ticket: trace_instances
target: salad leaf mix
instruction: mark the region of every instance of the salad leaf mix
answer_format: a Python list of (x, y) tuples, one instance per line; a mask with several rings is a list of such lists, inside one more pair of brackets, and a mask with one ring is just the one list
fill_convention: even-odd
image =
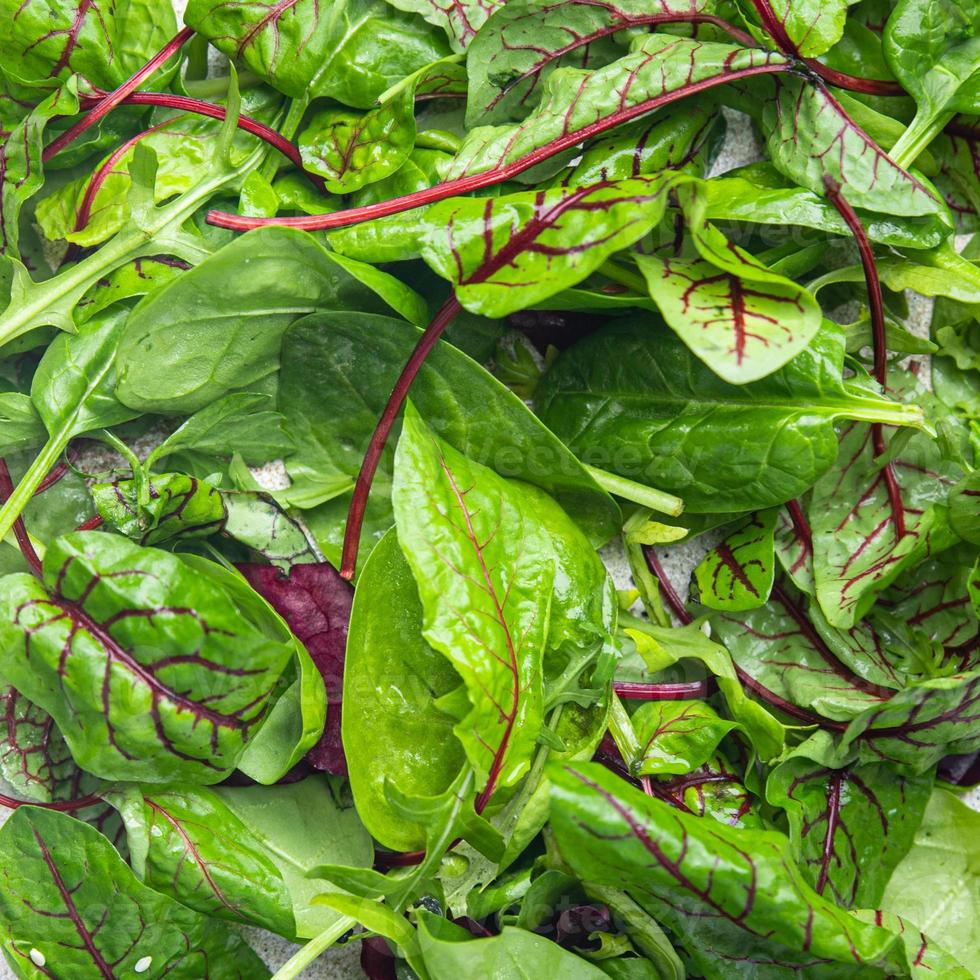
[[(980, 977), (980, 818), (961, 797), (980, 782), (980, 9), (975, 0), (275, 0), (190, 0), (182, 14), (152, 0), (0, 0), (0, 806), (0, 947), (19, 978), (268, 978), (246, 925), (303, 944), (274, 977), (294, 979), (331, 946), (354, 944), (370, 978), (542, 977), (635, 980)], [(754, 139), (757, 153), (733, 166), (725, 133)]]

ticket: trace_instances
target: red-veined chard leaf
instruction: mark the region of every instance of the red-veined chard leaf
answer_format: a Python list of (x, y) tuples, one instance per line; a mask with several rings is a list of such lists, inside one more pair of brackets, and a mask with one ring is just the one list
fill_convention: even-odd
[(915, 980), (931, 980), (938, 976), (948, 980), (970, 980), (976, 975), (968, 970), (943, 947), (938, 944), (910, 922), (890, 911), (862, 909), (852, 911), (855, 916), (865, 922), (872, 922), (900, 935), (905, 947), (910, 966), (910, 976)]
[(963, 478), (951, 491), (949, 499), (949, 517), (952, 528), (962, 539), (975, 545), (980, 545), (980, 475), (975, 469)]
[[(930, 944), (926, 934), (967, 968), (971, 977), (980, 972), (980, 920), (977, 916), (980, 891), (976, 870), (980, 843), (980, 817), (964, 802), (946, 790), (937, 789), (931, 798), (911, 852), (895, 871), (882, 902), (882, 908), (905, 919), (913, 936), (911, 946), (919, 946), (925, 959)], [(964, 974), (951, 970), (936, 975), (958, 979)], [(925, 935), (916, 936), (916, 929)]]
[(445, 792), (464, 764), (466, 755), (452, 731), (453, 719), (436, 707), (436, 700), (459, 687), (461, 680), (447, 658), (431, 648), (423, 639), (423, 611), (417, 587), (393, 529), (373, 549), (359, 577), (351, 615), (344, 676), (345, 709), (343, 717), (343, 744), (357, 763), (350, 771), (351, 787), (359, 816), (373, 836), (389, 849), (412, 851), (425, 847), (425, 827), (404, 819), (392, 806), (384, 790), (388, 781), (406, 796), (429, 797)]
[(493, 13), (471, 44), (468, 59), (467, 125), (487, 124), (523, 118), (538, 102), (545, 81), (556, 67), (597, 68), (622, 56), (622, 49), (609, 40), (617, 31), (695, 17), (708, 13), (709, 4), (698, 0), (659, 3), (655, 6), (635, 0), (598, 4), (580, 0), (557, 2), (550, 0), (512, 0)]
[(897, 693), (889, 700), (865, 711), (851, 722), (842, 740), (842, 752), (857, 750), (859, 760), (871, 763), (892, 762), (919, 773), (927, 772), (946, 755), (963, 755), (980, 749), (980, 669), (920, 681)]
[(326, 728), (320, 740), (306, 755), (315, 768), (346, 776), (348, 769), (341, 741), (341, 709), (345, 648), (352, 601), (352, 587), (328, 563), (299, 563), (285, 572), (271, 565), (244, 564), (239, 569), (253, 588), (262, 595), (287, 623), (293, 633), (305, 646), (324, 681), (328, 699)]
[(427, 21), (445, 31), (454, 50), (460, 52), (468, 48), (485, 22), (494, 12), (502, 7), (504, 0), (440, 0), (387, 0), (396, 8), (407, 12), (419, 14)]
[(563, 353), (552, 365), (536, 389), (536, 403), (542, 419), (571, 450), (590, 464), (682, 496), (687, 513), (751, 511), (781, 503), (804, 492), (832, 463), (838, 451), (833, 421), (850, 416), (880, 417), (882, 421), (921, 423), (921, 412), (911, 406), (895, 404), (843, 380), (843, 336), (839, 328), (826, 322), (809, 346), (778, 371), (758, 381), (734, 386), (713, 375), (655, 316), (635, 316), (604, 327)]
[(0, 22), (0, 46), (4, 53), (4, 73), (15, 88), (24, 85), (34, 88), (52, 88), (72, 74), (78, 74), (92, 86), (113, 90), (140, 68), (178, 32), (172, 7), (149, 0), (31, 0), (19, 3), (5, 2)]
[[(816, 597), (830, 624), (846, 629), (856, 623), (870, 608), (879, 593), (905, 569), (956, 542), (942, 506), (960, 471), (956, 465), (943, 459), (936, 442), (924, 434), (912, 436), (888, 468), (876, 463), (873, 432), (871, 427), (854, 422), (843, 430), (836, 464), (814, 486), (809, 506), (813, 538)], [(892, 481), (899, 487), (897, 498)], [(896, 521), (900, 507), (901, 525)]]
[(700, 602), (712, 609), (739, 611), (754, 609), (766, 603), (773, 584), (775, 569), (775, 557), (773, 535), (778, 511), (772, 509), (750, 515), (706, 554), (694, 571)]
[(92, 492), (96, 507), (108, 527), (144, 545), (153, 545), (175, 537), (207, 537), (221, 529), (227, 516), (225, 504), (217, 488), (196, 478), (177, 473), (155, 475), (143, 481), (128, 480), (93, 485)]
[(204, 788), (184, 789), (141, 788), (115, 791), (107, 796), (123, 814), (134, 870), (147, 885), (206, 915), (242, 924), (255, 924), (291, 938), (296, 934), (292, 902), (282, 876), (263, 844), (218, 795)]
[(864, 639), (859, 629), (848, 634), (834, 630), (833, 643), (827, 642), (811, 620), (802, 602), (789, 588), (776, 585), (773, 590), (772, 600), (764, 606), (742, 613), (728, 612), (714, 615), (711, 620), (714, 632), (727, 647), (737, 665), (746, 676), (783, 699), (803, 709), (811, 709), (825, 718), (847, 721), (886, 702), (894, 691), (893, 668), (887, 657), (882, 654), (878, 660), (842, 657), (856, 647), (863, 653), (867, 648), (858, 646)]
[(687, 774), (655, 780), (655, 788), (667, 802), (675, 800), (697, 816), (708, 817), (728, 826), (761, 829), (765, 827), (758, 805), (759, 801), (744, 785), (743, 777), (729, 759), (720, 751), (714, 753), (705, 763)]
[(493, 788), (512, 784), (526, 772), (543, 721), (542, 664), (555, 571), (548, 535), (519, 485), (468, 459), (437, 438), (412, 409), (406, 413), (395, 457), (395, 473), (392, 497), (399, 540), (417, 583), (424, 612), (424, 637), (431, 646), (447, 656), (466, 684), (471, 705), (454, 728), (488, 800)]
[(631, 764), (631, 770), (640, 775), (688, 774), (710, 759), (722, 738), (738, 724), (720, 717), (707, 702), (692, 700), (644, 703), (629, 716), (642, 753)]
[(861, 923), (813, 891), (791, 859), (788, 841), (781, 834), (727, 827), (681, 811), (660, 800), (651, 799), (596, 764), (548, 764), (552, 786), (551, 826), (563, 858), (581, 879), (622, 888), (676, 935), (699, 974), (711, 978), (772, 978), (806, 970), (829, 976), (867, 976), (904, 970), (904, 956), (893, 933)]
[(711, 42), (703, 42), (667, 35), (654, 34), (636, 38), (628, 55), (605, 67), (592, 71), (569, 68), (558, 69), (548, 77), (540, 105), (525, 120), (514, 126), (480, 127), (470, 131), (447, 176), (451, 178), (472, 175), (525, 160), (529, 167), (539, 151), (549, 157), (615, 125), (636, 118), (669, 101), (743, 77), (785, 71), (787, 61), (777, 53)]
[(26, 575), (11, 575), (1, 580), (3, 634), (9, 653), (4, 673), (16, 687), (53, 716), (79, 765), (104, 778), (141, 779), (159, 783), (181, 778), (200, 783), (216, 782), (234, 768), (264, 713), (277, 681), (292, 656), (291, 645), (262, 633), (230, 595), (166, 552), (143, 548), (113, 534), (78, 532), (54, 540), (45, 554), (43, 583)]
[(626, 248), (658, 224), (664, 212), (673, 177), (663, 174), (583, 187), (554, 188), (483, 199), (461, 198), (435, 204), (424, 213), (421, 254), (434, 270), (454, 283), (456, 297), (467, 310), (487, 316), (503, 316), (544, 301), (561, 289), (573, 286), (593, 272), (613, 253)]
[(823, 194), (827, 177), (840, 185), (842, 197), (855, 208), (896, 216), (922, 216), (942, 214), (946, 211), (944, 201), (918, 178), (901, 168), (847, 115), (831, 92), (821, 84), (786, 77), (774, 80), (775, 94), (766, 104), (763, 117), (768, 147), (774, 166), (788, 177), (817, 194)]
[(321, 109), (309, 119), (297, 140), (306, 169), (324, 176), (327, 190), (335, 194), (347, 194), (388, 177), (401, 167), (413, 148), (415, 140), (414, 100), (412, 90), (407, 88), (383, 104), (365, 113), (355, 113), (337, 108)]
[(848, 10), (855, 0), (832, 0), (825, 2), (818, 0), (754, 0), (755, 7), (762, 15), (762, 24), (777, 42), (789, 40), (788, 50), (806, 57), (816, 57), (829, 51), (843, 36)]
[(417, 17), (399, 13), (382, 1), (327, 3), (316, 0), (246, 0), (232, 3), (225, 0), (191, 0), (185, 13), (185, 22), (217, 47), (293, 98), (327, 96), (354, 107), (370, 108), (375, 99), (396, 82), (449, 53), (447, 43)]
[(812, 532), (799, 500), (793, 500), (779, 510), (774, 531), (775, 553), (783, 570), (800, 592), (812, 597), (814, 590), (812, 559)]
[(225, 535), (242, 544), (285, 573), (295, 565), (317, 562), (320, 556), (309, 531), (274, 500), (262, 493), (232, 492), (223, 495), (228, 514), (223, 529)]
[(828, 734), (820, 732), (802, 745), (770, 773), (766, 789), (767, 801), (786, 810), (795, 857), (815, 890), (845, 908), (878, 908), (892, 871), (908, 852), (932, 791), (933, 775), (910, 775), (891, 765), (852, 765), (834, 769), (822, 764)]
[(16, 812), (0, 832), (0, 844), (5, 886), (0, 892), (0, 922), (4, 926), (4, 951), (22, 976), (98, 977), (134, 976), (141, 972), (183, 980), (260, 980), (270, 973), (239, 935), (225, 925), (191, 910), (141, 883), (107, 839), (93, 828), (65, 814), (25, 806)]
[(937, 157), (940, 169), (934, 179), (956, 221), (957, 231), (964, 234), (980, 231), (980, 196), (975, 189), (980, 181), (980, 131), (967, 130), (947, 130), (933, 141), (930, 151)]

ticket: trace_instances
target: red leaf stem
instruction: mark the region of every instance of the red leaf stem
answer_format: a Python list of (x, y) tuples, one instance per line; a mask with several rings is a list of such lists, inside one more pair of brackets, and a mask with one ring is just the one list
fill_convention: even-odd
[(16, 809), (22, 806), (33, 806), (63, 812), (71, 812), (97, 805), (101, 805), (105, 802), (98, 796), (92, 795), (81, 797), (75, 800), (52, 802), (40, 802), (28, 800), (20, 800), (4, 795), (0, 795), (0, 806), (12, 809)]
[(99, 515), (95, 515), (76, 527), (76, 531), (87, 531), (96, 529), (104, 524), (104, 517)]
[(614, 682), (613, 687), (614, 692), (620, 697), (632, 700), (649, 701), (661, 701), (697, 699), (707, 696), (709, 684), (703, 680), (694, 682), (650, 683)]
[[(18, 516), (13, 525), (14, 535), (22, 555), (34, 574), (40, 575), (42, 571), (42, 562), (34, 548), (22, 516)], [(13, 494), (14, 488), (10, 473), (5, 459), (0, 458), (0, 496), (5, 501)]]
[(798, 500), (792, 499), (786, 503), (794, 528), (797, 537), (807, 552), (812, 551), (812, 532), (806, 517)]
[(687, 625), (693, 622), (693, 617), (688, 611), (666, 575), (654, 550), (651, 546), (643, 546), (643, 551), (649, 571), (657, 578), (659, 586), (665, 600), (677, 618), (682, 624)]
[(100, 98), (97, 105), (82, 119), (51, 142), (42, 153), (43, 163), (48, 161), (103, 118), (114, 108), (120, 104), (175, 54), (179, 51), (194, 34), (192, 29), (185, 27), (166, 44), (160, 51), (118, 88)]
[(443, 333), (461, 309), (454, 293), (446, 300), (422, 335), (399, 376), (372, 436), (357, 477), (347, 518), (342, 556), (341, 576), (349, 580), (354, 577), (361, 530), (371, 485), (393, 425), (422, 366)]

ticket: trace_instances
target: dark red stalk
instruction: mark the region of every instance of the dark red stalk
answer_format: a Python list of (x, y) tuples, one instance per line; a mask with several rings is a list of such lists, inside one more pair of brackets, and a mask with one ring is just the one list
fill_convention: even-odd
[(98, 104), (83, 118), (50, 143), (42, 152), (42, 159), (45, 163), (53, 157), (108, 114), (114, 108), (120, 104), (175, 54), (195, 34), (190, 28), (185, 27), (139, 70), (114, 91), (99, 99)]
[(85, 531), (94, 530), (102, 526), (104, 522), (104, 518), (99, 515), (95, 515), (76, 527), (76, 531)]
[(620, 697), (632, 700), (653, 701), (686, 700), (704, 698), (708, 692), (708, 684), (705, 680), (696, 682), (646, 683), (618, 682), (613, 684), (613, 690)]
[[(126, 105), (149, 105), (189, 112), (218, 120), (224, 120), (227, 112), (223, 106), (184, 96), (152, 92), (139, 92), (128, 96), (123, 100)], [(297, 147), (271, 127), (248, 116), (240, 115), (238, 121), (238, 128), (259, 138), (280, 152), (304, 174), (322, 193), (327, 193), (321, 176), (305, 171), (301, 155)], [(90, 101), (96, 97), (87, 96), (82, 101)], [(147, 134), (144, 133), (134, 139), (138, 139)]]
[(59, 463), (47, 475), (38, 486), (34, 493), (35, 496), (45, 492), (61, 480), (68, 472), (68, 466), (64, 463)]
[[(829, 175), (824, 175), (824, 184), (828, 197), (849, 228), (857, 244), (865, 277), (872, 328), (873, 354), (873, 374), (884, 390), (887, 384), (887, 347), (883, 303), (880, 281), (872, 247), (859, 216), (842, 194), (840, 185)], [(883, 467), (882, 475), (885, 482), (897, 539), (904, 537), (906, 533), (904, 506), (899, 485), (893, 468), (890, 462)], [(886, 451), (882, 425), (874, 422), (871, 427), (874, 455), (880, 458)]]
[(820, 873), (815, 888), (817, 894), (822, 894), (827, 882), (833, 854), (834, 838), (840, 818), (841, 796), (841, 788), (844, 775), (842, 771), (835, 771), (830, 778), (828, 793), (827, 820), (827, 828), (822, 857)]
[(812, 533), (806, 517), (798, 500), (792, 498), (786, 505), (793, 523), (794, 529), (797, 537), (806, 551), (812, 551)]
[[(13, 527), (14, 535), (22, 555), (34, 574), (40, 576), (42, 572), (42, 562), (34, 548), (21, 515), (15, 521)], [(5, 459), (0, 458), (0, 496), (5, 501), (13, 494), (14, 488), (10, 473)]]
[(643, 552), (650, 572), (657, 578), (659, 586), (665, 600), (677, 618), (682, 624), (687, 625), (693, 622), (693, 617), (688, 611), (664, 571), (652, 546), (643, 546)]
[(948, 135), (971, 141), (980, 141), (980, 126), (968, 124), (958, 120), (953, 120), (945, 126), (943, 131)]
[(833, 69), (812, 58), (802, 56), (796, 45), (789, 36), (782, 21), (777, 17), (768, 0), (752, 0), (764, 28), (775, 42), (781, 53), (804, 64), (809, 70), (829, 83), (838, 87), (871, 95), (900, 96), (906, 94), (902, 86), (895, 82), (859, 78)]
[(70, 812), (105, 803), (102, 798), (92, 795), (79, 798), (75, 800), (56, 802), (39, 802), (27, 800), (20, 800), (0, 794), (0, 806), (16, 809), (22, 806), (34, 806), (61, 812)]
[(360, 534), (372, 481), (392, 427), (407, 397), (410, 388), (423, 364), (443, 333), (461, 309), (454, 294), (446, 300), (422, 335), (399, 376), (372, 436), (357, 477), (347, 518), (340, 575), (350, 581), (355, 573)]
[(625, 122), (632, 120), (679, 99), (743, 78), (792, 71), (794, 66), (777, 64), (755, 66), (692, 84), (681, 90), (665, 94), (599, 120), (585, 127), (565, 135), (513, 162), (484, 172), (441, 183), (427, 189), (374, 204), (324, 215), (262, 218), (242, 216), (214, 210), (209, 212), (207, 219), (210, 224), (235, 230), (244, 231), (272, 224), (290, 226), (312, 231), (334, 229), (402, 212), (507, 181), (559, 153)]

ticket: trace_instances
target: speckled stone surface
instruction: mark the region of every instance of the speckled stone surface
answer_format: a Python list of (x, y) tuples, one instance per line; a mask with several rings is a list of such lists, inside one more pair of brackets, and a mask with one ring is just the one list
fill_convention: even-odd
[[(712, 169), (712, 176), (753, 161), (759, 157), (759, 143), (746, 116), (726, 109), (727, 134), (723, 148)], [(303, 980), (350, 980), (362, 976), (358, 963), (359, 945), (353, 942), (349, 947), (329, 950), (301, 974)], [(705, 542), (695, 542), (662, 549), (660, 553), (665, 571), (684, 597), (691, 572), (705, 550)], [(281, 966), (298, 948), (278, 937), (258, 929), (246, 929), (247, 939), (273, 971)], [(627, 587), (632, 583), (623, 551), (614, 545), (603, 550), (602, 556), (619, 589)], [(911, 328), (927, 335), (932, 302), (910, 294)], [(270, 490), (288, 485), (282, 463), (271, 463), (253, 472), (261, 484)], [(93, 455), (86, 469), (96, 471), (112, 465), (111, 456), (101, 452)], [(966, 798), (972, 806), (980, 810), (980, 791), (976, 791)], [(13, 980), (13, 975), (0, 960), (0, 980)], [(175, 0), (174, 6), (181, 12), (187, 0)], [(135, 448), (143, 454), (152, 443)], [(8, 815), (0, 809), (0, 825)]]

